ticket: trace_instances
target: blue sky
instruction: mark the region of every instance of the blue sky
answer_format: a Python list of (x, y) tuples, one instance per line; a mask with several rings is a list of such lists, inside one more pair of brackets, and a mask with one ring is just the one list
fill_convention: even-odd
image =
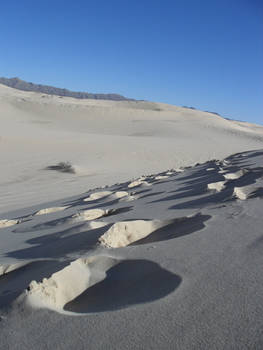
[(124, 0), (51, 0), (40, 1), (32, 0), (10, 0), (0, 2), (0, 76), (11, 77), (18, 76), (24, 80), (57, 86), (79, 91), (100, 92), (116, 92), (132, 98), (163, 102), (178, 105), (194, 106), (199, 109), (218, 112), (224, 116), (263, 124), (263, 3), (259, 0)]

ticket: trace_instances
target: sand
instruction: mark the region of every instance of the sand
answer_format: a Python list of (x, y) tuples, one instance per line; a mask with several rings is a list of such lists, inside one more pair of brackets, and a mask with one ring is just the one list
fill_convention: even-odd
[[(1, 123), (6, 127), (1, 136), (1, 163), (3, 167), (0, 177), (1, 211), (0, 218), (0, 349), (159, 349), (223, 349), (263, 349), (262, 263), (263, 153), (263, 128), (252, 124), (229, 121), (211, 114), (157, 103), (142, 102), (82, 101), (13, 90), (0, 85)], [(47, 166), (69, 161), (75, 172), (44, 170)]]
[[(55, 200), (94, 188), (126, 181), (133, 182), (142, 176), (187, 166), (213, 159), (220, 159), (237, 152), (261, 148), (263, 127), (250, 124), (226, 120), (213, 114), (164, 104), (141, 101), (126, 101), (80, 100), (12, 89), (0, 84), (0, 120), (2, 127), (0, 133), (0, 161), (1, 165), (0, 180), (0, 213)], [(64, 167), (65, 172), (46, 169), (64, 162), (70, 164), (71, 168)]]

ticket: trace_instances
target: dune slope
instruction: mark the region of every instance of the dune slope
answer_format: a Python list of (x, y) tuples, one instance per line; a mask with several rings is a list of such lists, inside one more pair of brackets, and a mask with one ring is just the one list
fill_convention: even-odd
[(76, 194), (89, 189), (124, 181), (146, 174), (157, 173), (170, 168), (177, 168), (217, 158), (220, 159), (236, 152), (261, 148), (263, 137), (263, 127), (250, 124), (226, 120), (214, 114), (164, 104), (141, 101), (124, 101), (80, 100), (68, 97), (55, 96), (39, 93), (16, 90), (0, 84), (0, 161), (1, 165), (0, 180), (0, 212), (4, 213), (12, 209), (38, 204)]

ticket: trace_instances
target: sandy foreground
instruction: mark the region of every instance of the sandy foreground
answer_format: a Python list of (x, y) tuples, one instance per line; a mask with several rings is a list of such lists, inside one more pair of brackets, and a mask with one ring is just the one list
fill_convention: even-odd
[[(1, 170), (0, 179), (1, 208), (0, 225), (0, 349), (263, 349), (262, 263), (263, 223), (263, 127), (251, 124), (229, 121), (212, 114), (167, 105), (144, 102), (119, 102), (70, 99), (18, 91), (0, 85), (1, 138), (0, 143)], [(69, 161), (75, 171), (65, 172), (43, 169), (55, 165), (62, 161)]]

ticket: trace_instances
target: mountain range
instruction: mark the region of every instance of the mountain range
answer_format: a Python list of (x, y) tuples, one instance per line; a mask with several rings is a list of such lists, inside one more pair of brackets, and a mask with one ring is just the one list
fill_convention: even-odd
[(132, 100), (121, 95), (113, 93), (105, 94), (97, 93), (81, 92), (77, 92), (62, 88), (53, 87), (53, 86), (39, 84), (35, 84), (31, 82), (27, 82), (18, 78), (19, 77), (10, 78), (0, 77), (0, 84), (6, 85), (6, 86), (20, 90), (26, 91), (30, 91), (60, 96), (71, 97), (79, 99), (89, 99), (106, 100), (121, 101), (125, 101)]

